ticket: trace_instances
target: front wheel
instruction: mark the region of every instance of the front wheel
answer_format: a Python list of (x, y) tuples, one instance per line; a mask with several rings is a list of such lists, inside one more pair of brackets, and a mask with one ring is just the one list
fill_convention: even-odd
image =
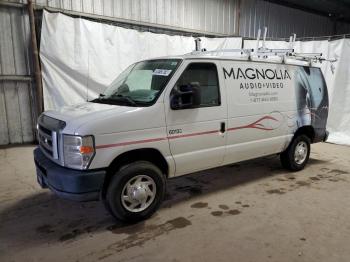
[(280, 158), (283, 167), (284, 167), (292, 171), (298, 171), (303, 169), (308, 161), (310, 153), (310, 139), (305, 135), (300, 135), (293, 139), (291, 143), (285, 151), (281, 153)]
[(127, 222), (136, 222), (148, 218), (157, 210), (161, 203), (165, 194), (166, 184), (165, 176), (162, 173), (158, 167), (147, 161), (138, 161), (127, 165), (118, 170), (113, 177), (111, 182), (107, 190), (106, 199), (106, 203), (111, 214), (118, 219)]

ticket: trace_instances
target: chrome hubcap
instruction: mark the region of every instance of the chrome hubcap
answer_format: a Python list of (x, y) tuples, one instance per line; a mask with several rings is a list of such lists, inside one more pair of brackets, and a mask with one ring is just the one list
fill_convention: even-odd
[(146, 175), (139, 175), (130, 179), (125, 185), (122, 191), (121, 200), (122, 204), (124, 208), (131, 212), (140, 212), (148, 208), (153, 202), (156, 195), (156, 186), (154, 180), (150, 177)]
[(307, 157), (308, 149), (306, 142), (302, 141), (300, 141), (296, 146), (295, 148), (294, 157), (296, 163), (300, 165), (301, 164), (305, 161), (306, 157)]

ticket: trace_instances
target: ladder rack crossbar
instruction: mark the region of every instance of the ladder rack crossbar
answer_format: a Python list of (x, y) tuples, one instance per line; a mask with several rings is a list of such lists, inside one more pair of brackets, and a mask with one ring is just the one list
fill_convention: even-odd
[(314, 56), (321, 57), (322, 55), (322, 53), (293, 53), (293, 55), (298, 56)]
[(294, 49), (270, 49), (267, 48), (263, 49), (259, 49), (257, 53), (287, 53), (285, 54), (289, 53), (293, 53), (294, 51)]
[(241, 52), (246, 53), (253, 52), (254, 49), (216, 49), (218, 50), (206, 51), (202, 52), (205, 53), (213, 53), (228, 52)]
[(205, 51), (197, 51), (189, 53), (191, 55), (201, 54), (201, 55), (217, 53), (241, 53), (248, 54), (254, 51), (254, 49), (215, 49), (217, 50)]

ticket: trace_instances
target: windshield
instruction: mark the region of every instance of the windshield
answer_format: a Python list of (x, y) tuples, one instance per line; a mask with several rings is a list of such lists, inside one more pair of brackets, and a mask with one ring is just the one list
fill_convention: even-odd
[(180, 62), (180, 59), (160, 59), (158, 60), (149, 60), (136, 63), (130, 66), (119, 75), (99, 98), (91, 101), (92, 102), (113, 104), (133, 106), (144, 106), (152, 104), (156, 100), (171, 77), (177, 68)]

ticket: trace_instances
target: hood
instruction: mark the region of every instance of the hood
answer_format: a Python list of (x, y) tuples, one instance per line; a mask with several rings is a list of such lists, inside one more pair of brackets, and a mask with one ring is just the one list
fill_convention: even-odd
[(106, 117), (111, 114), (115, 116), (120, 114), (125, 113), (131, 110), (135, 110), (135, 107), (122, 106), (105, 104), (88, 102), (84, 102), (76, 105), (65, 106), (57, 110), (53, 110), (45, 111), (44, 114), (53, 118), (61, 120), (66, 122), (66, 127), (69, 129), (64, 132), (71, 133), (75, 133), (76, 129), (81, 125), (89, 121)]
[(89, 135), (107, 134), (143, 129), (159, 127), (165, 125), (164, 108), (162, 103), (157, 103), (148, 107), (134, 107), (104, 104), (88, 102), (85, 102), (80, 104), (62, 107), (61, 109), (55, 110), (45, 111), (44, 114), (50, 117), (66, 122), (66, 126), (62, 132), (66, 134)]

